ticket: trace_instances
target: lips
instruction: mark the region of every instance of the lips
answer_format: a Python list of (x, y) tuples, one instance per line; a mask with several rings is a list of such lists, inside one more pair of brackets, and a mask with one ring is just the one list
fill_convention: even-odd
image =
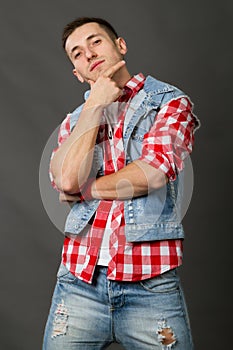
[(90, 71), (92, 71), (99, 65), (105, 61), (103, 60), (98, 61), (94, 62), (91, 66)]

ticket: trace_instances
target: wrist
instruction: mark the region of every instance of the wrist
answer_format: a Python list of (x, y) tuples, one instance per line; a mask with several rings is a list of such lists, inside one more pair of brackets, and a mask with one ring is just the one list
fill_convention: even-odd
[(106, 105), (102, 103), (99, 102), (99, 101), (92, 98), (88, 98), (85, 103), (84, 106), (83, 110), (90, 110), (95, 112), (96, 113), (98, 111), (102, 112)]

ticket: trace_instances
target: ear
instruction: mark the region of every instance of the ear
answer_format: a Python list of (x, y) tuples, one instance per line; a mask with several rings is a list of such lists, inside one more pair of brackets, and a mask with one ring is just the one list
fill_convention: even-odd
[(81, 73), (78, 73), (76, 69), (73, 69), (73, 73), (81, 83), (84, 83), (84, 78), (79, 74)]
[(116, 44), (121, 54), (124, 55), (127, 53), (127, 45), (125, 41), (122, 37), (120, 37), (116, 39)]

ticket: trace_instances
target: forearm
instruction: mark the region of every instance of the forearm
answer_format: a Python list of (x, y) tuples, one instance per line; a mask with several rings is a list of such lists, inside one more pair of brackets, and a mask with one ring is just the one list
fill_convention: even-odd
[(167, 180), (166, 175), (161, 171), (154, 168), (146, 163), (142, 161), (137, 160), (115, 173), (101, 177), (97, 179), (92, 183), (91, 194), (93, 198), (98, 199), (109, 199), (113, 200), (116, 199), (123, 200), (144, 195), (151, 191), (162, 187), (166, 184)]
[(85, 104), (78, 121), (70, 136), (68, 138), (55, 153), (51, 163), (51, 170), (56, 186), (62, 191), (69, 193), (77, 193), (89, 175), (91, 168), (93, 156), (93, 152), (100, 123), (100, 119), (102, 114), (103, 106), (90, 107), (88, 104)]

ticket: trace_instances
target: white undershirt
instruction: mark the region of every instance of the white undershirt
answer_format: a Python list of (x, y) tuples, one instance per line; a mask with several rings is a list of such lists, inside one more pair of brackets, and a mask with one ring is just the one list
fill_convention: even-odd
[(106, 225), (106, 228), (105, 228), (103, 237), (99, 254), (98, 262), (97, 263), (98, 265), (107, 266), (111, 258), (110, 254), (109, 245), (110, 236), (112, 232), (111, 223), (112, 215), (113, 211), (116, 206), (116, 202), (114, 200), (113, 203), (109, 213)]
[[(111, 223), (112, 218), (112, 214), (117, 205), (116, 201), (114, 199), (109, 213), (106, 225), (104, 232), (99, 254), (99, 257), (97, 263), (98, 265), (107, 266), (111, 258), (110, 254), (109, 247), (110, 236), (112, 232)], [(116, 122), (121, 112), (119, 109), (122, 107), (117, 103), (113, 103), (106, 108), (104, 114), (106, 123), (108, 124), (108, 130), (114, 133), (112, 126), (116, 126)], [(125, 130), (129, 122), (135, 111), (139, 106), (144, 98), (146, 94), (145, 94), (144, 90), (140, 90), (132, 99), (126, 113), (124, 120), (124, 130)], [(109, 137), (109, 140), (111, 148), (111, 154), (113, 161), (115, 171), (118, 171), (116, 163), (116, 158), (114, 149), (113, 138), (113, 134), (112, 137)]]

